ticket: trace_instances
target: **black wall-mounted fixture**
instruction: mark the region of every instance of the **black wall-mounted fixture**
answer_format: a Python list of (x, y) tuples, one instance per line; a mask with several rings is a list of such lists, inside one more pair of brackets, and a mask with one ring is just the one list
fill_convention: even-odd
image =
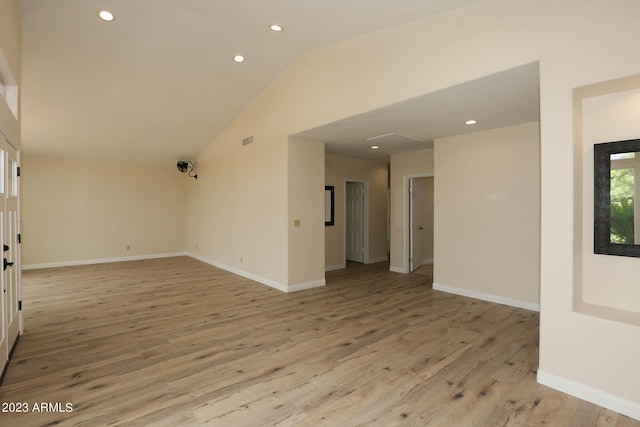
[(190, 161), (178, 161), (177, 164), (177, 169), (182, 173), (186, 173), (191, 177), (197, 179), (197, 174), (194, 174), (195, 170), (195, 168), (194, 164)]

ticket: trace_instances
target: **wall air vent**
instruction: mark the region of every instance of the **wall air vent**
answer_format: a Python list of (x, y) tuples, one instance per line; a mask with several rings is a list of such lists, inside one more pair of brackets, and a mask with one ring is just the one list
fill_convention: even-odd
[(242, 140), (242, 145), (245, 146), (250, 144), (253, 143), (253, 136), (249, 136), (251, 137), (247, 137)]

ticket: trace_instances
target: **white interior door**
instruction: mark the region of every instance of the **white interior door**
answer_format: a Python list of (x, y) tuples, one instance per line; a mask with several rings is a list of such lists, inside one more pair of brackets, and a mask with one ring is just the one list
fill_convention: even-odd
[(20, 330), (20, 310), (19, 303), (20, 299), (19, 250), (18, 236), (19, 230), (18, 201), (19, 188), (18, 175), (18, 152), (7, 141), (5, 145), (4, 178), (4, 201), (5, 205), (3, 219), (3, 278), (5, 301), (5, 317), (7, 348), (11, 349), (17, 338)]
[[(1, 295), (0, 302), (0, 369), (3, 369), (8, 361), (9, 348), (8, 329), (7, 329), (9, 317), (7, 313), (8, 307), (8, 298), (6, 281), (3, 273), (0, 277), (0, 289)], [(0, 225), (0, 243), (3, 247), (6, 246), (4, 229), (5, 217), (4, 209), (5, 205), (6, 181), (6, 176), (5, 172), (6, 166), (6, 153), (5, 149), (6, 143), (4, 138), (0, 133)]]
[(413, 178), (409, 180), (409, 193), (410, 206), (409, 210), (410, 238), (410, 250), (409, 259), (410, 271), (414, 271), (421, 266), (422, 260), (421, 246), (422, 238), (422, 232), (423, 228), (422, 223), (422, 217), (421, 208), (422, 206), (420, 180)]
[(346, 182), (346, 261), (364, 262), (364, 183), (360, 182)]

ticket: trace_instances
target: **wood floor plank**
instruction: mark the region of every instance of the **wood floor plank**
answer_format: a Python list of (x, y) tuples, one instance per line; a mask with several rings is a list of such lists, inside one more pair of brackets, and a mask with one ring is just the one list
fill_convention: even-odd
[(288, 295), (186, 257), (27, 271), (23, 272), (23, 300), (26, 326), (0, 389), (0, 402), (73, 404), (73, 412), (0, 413), (0, 426), (188, 426), (211, 425), (236, 426), (526, 426), (533, 425), (638, 427), (640, 422), (539, 385), (535, 380), (538, 357), (538, 313), (434, 291), (430, 275), (389, 273), (387, 263), (361, 265), (349, 263), (348, 268), (327, 273), (327, 286)]

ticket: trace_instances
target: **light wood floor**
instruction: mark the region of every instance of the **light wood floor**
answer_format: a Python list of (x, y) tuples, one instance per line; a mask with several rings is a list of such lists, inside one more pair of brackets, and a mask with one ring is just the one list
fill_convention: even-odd
[(433, 263), (429, 263), (431, 264), (426, 264), (422, 265), (412, 272), (415, 274), (420, 274), (425, 276), (429, 276), (432, 281), (433, 279), (433, 275), (434, 267)]
[(1, 427), (49, 425), (82, 426), (128, 425), (145, 426), (217, 425), (222, 426), (531, 426), (640, 426), (636, 421), (536, 384), (539, 314), (434, 291), (425, 275), (389, 273), (387, 264), (351, 265), (345, 270), (327, 273), (328, 286), (288, 295), (185, 257), (23, 272), (23, 289), (26, 325), (0, 390), (0, 402), (46, 402), (73, 403), (73, 413), (0, 413)]

